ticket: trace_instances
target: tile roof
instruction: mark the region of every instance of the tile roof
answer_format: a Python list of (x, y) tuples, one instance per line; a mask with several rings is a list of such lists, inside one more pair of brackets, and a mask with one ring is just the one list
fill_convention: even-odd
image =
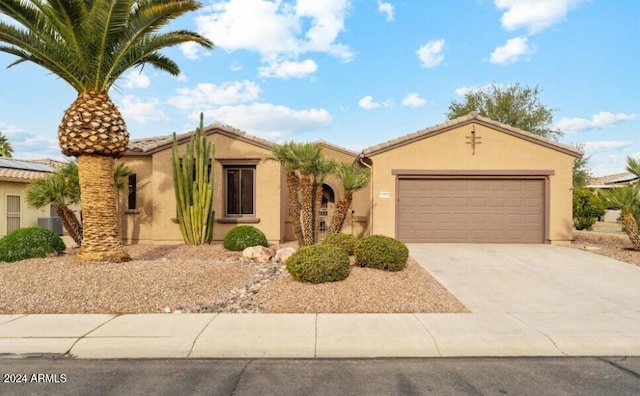
[(28, 183), (29, 182), (43, 177), (55, 171), (54, 167), (41, 163), (48, 160), (23, 160), (4, 158), (0, 158), (0, 181), (11, 181)]
[(623, 172), (619, 173), (613, 174), (597, 177), (592, 177), (588, 179), (587, 186), (592, 188), (597, 187), (610, 187), (616, 185), (626, 185), (638, 179), (637, 176), (629, 172)]
[[(148, 155), (170, 148), (173, 142), (173, 135), (160, 136), (140, 139), (130, 141), (127, 155)], [(271, 149), (273, 143), (269, 141), (250, 134), (244, 131), (217, 122), (204, 128), (207, 135), (218, 133), (269, 149)], [(178, 143), (187, 142), (195, 131), (189, 132), (177, 135)]]
[(494, 129), (500, 130), (504, 132), (565, 153), (578, 158), (584, 154), (580, 151), (573, 147), (549, 140), (537, 135), (481, 116), (476, 112), (472, 112), (464, 116), (449, 120), (445, 122), (411, 133), (396, 138), (364, 149), (362, 153), (364, 157), (376, 154), (438, 134), (459, 126), (475, 122), (483, 124)]

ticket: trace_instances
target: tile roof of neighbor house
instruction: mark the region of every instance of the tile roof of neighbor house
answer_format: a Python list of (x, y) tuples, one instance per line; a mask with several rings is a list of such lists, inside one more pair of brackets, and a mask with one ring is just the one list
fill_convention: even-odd
[(573, 147), (549, 140), (532, 133), (480, 116), (477, 112), (472, 112), (464, 116), (449, 120), (445, 122), (372, 146), (364, 149), (361, 155), (365, 157), (377, 154), (407, 144), (445, 132), (454, 128), (475, 122), (500, 131), (567, 154), (577, 158), (582, 156), (583, 152)]
[[(33, 180), (35, 180), (55, 171), (55, 168), (41, 162), (46, 160), (23, 160), (4, 158), (0, 158), (0, 181), (11, 181), (27, 183)], [(47, 160), (51, 162), (55, 160)]]
[[(173, 142), (173, 135), (160, 136), (133, 140), (129, 144), (129, 149), (126, 155), (148, 155), (170, 148)], [(225, 125), (217, 122), (204, 128), (207, 135), (218, 133), (256, 145), (264, 148), (271, 149), (273, 143), (267, 140), (263, 139), (227, 125)], [(189, 132), (177, 135), (178, 144), (188, 141), (195, 131)]]
[(639, 178), (637, 176), (629, 172), (622, 172), (619, 173), (597, 177), (588, 178), (587, 187), (595, 188), (599, 187), (604, 188), (615, 186), (622, 186), (630, 184)]

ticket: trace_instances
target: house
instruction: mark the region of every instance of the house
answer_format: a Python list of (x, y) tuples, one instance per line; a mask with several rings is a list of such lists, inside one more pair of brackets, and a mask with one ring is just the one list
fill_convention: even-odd
[[(55, 167), (59, 162), (51, 160), (22, 160), (0, 157), (0, 237), (5, 235), (18, 228), (36, 226), (38, 225), (38, 218), (51, 218), (55, 216), (51, 208), (41, 209), (34, 209), (27, 206), (25, 199), (27, 186), (33, 181), (43, 177), (55, 171)], [(62, 232), (61, 227), (58, 231)]]
[(587, 187), (594, 190), (599, 189), (606, 189), (629, 186), (637, 183), (639, 177), (629, 172), (623, 172), (614, 174), (597, 177), (592, 177), (588, 179), (587, 183)]
[[(583, 154), (573, 148), (471, 113), (466, 116), (367, 148), (359, 153), (322, 141), (323, 155), (346, 162), (356, 162), (371, 169), (372, 181), (368, 187), (355, 193), (351, 212), (342, 230), (356, 235), (383, 234), (409, 242), (568, 243), (572, 238), (572, 209), (571, 205), (572, 163)], [(289, 221), (285, 170), (278, 162), (266, 160), (271, 154), (271, 142), (227, 126), (215, 124), (206, 128), (208, 138), (215, 146), (214, 208), (215, 212), (214, 240), (222, 240), (227, 231), (237, 224), (250, 224), (262, 229), (271, 244), (295, 239)], [(183, 241), (177, 222), (171, 168), (172, 135), (132, 141), (122, 161), (136, 173), (129, 178), (130, 194), (120, 202), (122, 234), (126, 243), (179, 243)], [(325, 180), (322, 216), (328, 216), (342, 193), (339, 183), (332, 177)], [(179, 149), (183, 149), (192, 134), (178, 135)]]

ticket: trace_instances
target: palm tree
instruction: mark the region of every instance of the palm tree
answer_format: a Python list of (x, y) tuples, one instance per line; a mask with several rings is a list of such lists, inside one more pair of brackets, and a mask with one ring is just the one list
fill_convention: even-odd
[(5, 137), (1, 131), (0, 132), (0, 157), (12, 158), (13, 149), (11, 145), (6, 136)]
[(300, 164), (294, 153), (298, 150), (295, 146), (300, 144), (292, 141), (280, 145), (275, 143), (272, 147), (272, 156), (267, 158), (267, 160), (279, 161), (286, 171), (286, 176), (288, 193), (289, 209), (289, 214), (295, 236), (300, 246), (303, 246), (303, 237), (300, 220), (301, 205), (299, 197), (300, 183), (300, 179), (296, 171), (299, 169)]
[(345, 220), (352, 202), (354, 192), (364, 187), (369, 183), (370, 177), (370, 173), (368, 169), (362, 167), (355, 163), (348, 164), (344, 163), (340, 163), (334, 168), (334, 173), (342, 184), (344, 194), (339, 200), (336, 206), (329, 229), (329, 234), (339, 233), (342, 229)]
[(63, 226), (77, 245), (81, 247), (82, 239), (82, 226), (80, 222), (69, 206), (80, 202), (80, 190), (78, 180), (78, 174), (77, 163), (73, 160), (54, 173), (48, 176), (31, 183), (26, 190), (26, 201), (29, 206), (34, 208), (39, 209), (52, 205)]
[(79, 260), (124, 261), (130, 259), (123, 248), (118, 228), (116, 209), (116, 194), (113, 182), (114, 159), (122, 156), (127, 149), (129, 138), (125, 123), (119, 111), (108, 95), (108, 91), (125, 71), (148, 64), (176, 76), (180, 71), (178, 65), (159, 50), (187, 42), (194, 42), (208, 48), (213, 48), (212, 42), (202, 36), (187, 30), (159, 32), (171, 21), (188, 12), (199, 9), (202, 5), (194, 0), (0, 0), (0, 11), (18, 24), (0, 23), (0, 47), (0, 51), (15, 55), (18, 59), (8, 67), (29, 61), (41, 66), (68, 83), (78, 92), (78, 96), (65, 113), (58, 130), (59, 145), (63, 154), (78, 157), (84, 231), (83, 243), (78, 256)]
[[(82, 223), (68, 206), (81, 203), (78, 166), (76, 161), (70, 161), (51, 175), (31, 183), (26, 190), (26, 201), (29, 206), (37, 209), (41, 209), (51, 204), (53, 207), (63, 226), (77, 245), (81, 246), (83, 238), (83, 230)], [(131, 169), (127, 167), (124, 163), (120, 163), (115, 167), (113, 177), (116, 190), (119, 193), (127, 192), (128, 184), (123, 180), (132, 173)]]
[(303, 143), (296, 146), (293, 154), (299, 163), (300, 181), (300, 192), (301, 208), (300, 219), (304, 246), (313, 245), (316, 241), (314, 233), (315, 227), (314, 204), (316, 187), (314, 184), (314, 180), (324, 160), (321, 153), (321, 146), (315, 143)]

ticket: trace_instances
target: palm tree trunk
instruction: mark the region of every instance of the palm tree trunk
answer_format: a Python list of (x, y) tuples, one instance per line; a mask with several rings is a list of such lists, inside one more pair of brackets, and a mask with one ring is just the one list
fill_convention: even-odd
[(300, 218), (303, 237), (303, 245), (306, 246), (313, 245), (314, 241), (313, 234), (314, 227), (313, 222), (313, 202), (314, 192), (311, 179), (308, 175), (304, 175), (301, 179), (301, 213)]
[(301, 206), (299, 198), (300, 180), (295, 171), (287, 171), (287, 182), (289, 206), (289, 212), (294, 234), (298, 242), (299, 246), (303, 246), (303, 236), (300, 219)]
[(329, 230), (329, 234), (333, 234), (340, 233), (344, 224), (349, 209), (352, 201), (353, 193), (349, 193), (340, 199), (336, 205), (336, 208), (334, 212)]
[(78, 246), (81, 246), (82, 240), (82, 227), (76, 216), (74, 214), (66, 205), (56, 204), (58, 203), (53, 203), (53, 207), (63, 226), (67, 231), (69, 235), (74, 241)]
[(314, 233), (314, 243), (318, 242), (320, 238), (320, 215), (322, 200), (323, 191), (322, 182), (314, 181), (313, 185), (314, 191), (314, 203), (313, 201), (314, 209), (313, 215)]
[(90, 260), (120, 262), (129, 260), (128, 254), (124, 251), (119, 233), (116, 208), (116, 194), (113, 175), (114, 169), (114, 159), (107, 156), (83, 154), (78, 156), (78, 163), (83, 221), (83, 238), (81, 248), (77, 259), (84, 261)]

